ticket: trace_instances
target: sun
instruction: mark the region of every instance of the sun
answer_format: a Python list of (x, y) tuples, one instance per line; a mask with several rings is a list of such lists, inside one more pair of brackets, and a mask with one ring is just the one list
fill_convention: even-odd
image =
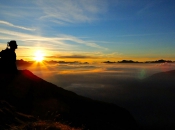
[(43, 53), (39, 50), (37, 52), (36, 50), (34, 57), (35, 55), (34, 59), (38, 62), (39, 62), (43, 61), (44, 57)]

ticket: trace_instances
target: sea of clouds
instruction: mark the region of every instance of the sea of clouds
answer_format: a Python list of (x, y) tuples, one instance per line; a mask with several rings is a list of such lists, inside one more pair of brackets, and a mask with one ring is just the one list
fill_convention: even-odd
[[(160, 64), (154, 63), (151, 64), (147, 63), (138, 63), (128, 64), (118, 63), (106, 64), (102, 63), (98, 64), (86, 64), (76, 63), (74, 64), (49, 64), (33, 65), (27, 68), (28, 69), (38, 76), (58, 86), (68, 90), (72, 91), (80, 95), (88, 97), (93, 99), (117, 104), (117, 105), (126, 109), (131, 113), (139, 124), (146, 128), (146, 127), (150, 128), (154, 126), (156, 128), (165, 126), (170, 127), (175, 120), (172, 116), (175, 116), (174, 112), (175, 106), (173, 102), (175, 98), (174, 94), (175, 90), (166, 86), (157, 89), (157, 86), (151, 86), (151, 88), (146, 86), (141, 86), (140, 83), (143, 80), (152, 75), (160, 72), (164, 72), (172, 70), (175, 70), (175, 63), (164, 63)], [(19, 69), (24, 69), (23, 67)]]

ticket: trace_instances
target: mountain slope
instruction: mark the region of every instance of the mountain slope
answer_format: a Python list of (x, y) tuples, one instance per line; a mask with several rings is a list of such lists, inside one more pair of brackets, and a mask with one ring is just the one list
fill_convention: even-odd
[(106, 130), (107, 129), (111, 130), (115, 129), (126, 130), (136, 130), (137, 126), (135, 121), (128, 111), (115, 105), (97, 101), (78, 95), (70, 91), (65, 90), (36, 76), (27, 70), (21, 70), (17, 76), (9, 75), (1, 76), (1, 98), (16, 107), (17, 111), (39, 117), (41, 119), (47, 119), (57, 121), (68, 122), (73, 126), (78, 127), (82, 126), (86, 129), (90, 129), (95, 130), (102, 129)]

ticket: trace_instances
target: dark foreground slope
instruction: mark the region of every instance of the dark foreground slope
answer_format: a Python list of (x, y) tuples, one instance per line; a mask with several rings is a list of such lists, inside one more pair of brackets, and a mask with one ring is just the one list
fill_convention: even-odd
[(115, 105), (97, 101), (84, 97), (78, 95), (70, 91), (65, 90), (55, 85), (45, 81), (31, 73), (31, 72), (27, 70), (19, 71), (19, 74), (15, 76), (8, 75), (4, 75), (0, 77), (1, 78), (0, 99), (5, 101), (15, 107), (17, 112), (28, 114), (43, 120), (45, 119), (49, 120), (62, 122), (66, 122), (75, 127), (84, 127), (85, 129), (100, 130), (104, 129), (105, 130), (135, 130), (137, 127), (135, 121), (128, 111)]

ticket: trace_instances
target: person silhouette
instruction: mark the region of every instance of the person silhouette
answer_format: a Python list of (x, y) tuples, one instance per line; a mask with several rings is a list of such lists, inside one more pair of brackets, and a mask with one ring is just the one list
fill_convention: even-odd
[(16, 55), (15, 50), (16, 50), (18, 45), (17, 44), (15, 40), (11, 40), (11, 41), (7, 43), (7, 47), (6, 49), (1, 51), (0, 54), (0, 58), (1, 56), (0, 61), (0, 73), (14, 74), (18, 72), (16, 64)]

